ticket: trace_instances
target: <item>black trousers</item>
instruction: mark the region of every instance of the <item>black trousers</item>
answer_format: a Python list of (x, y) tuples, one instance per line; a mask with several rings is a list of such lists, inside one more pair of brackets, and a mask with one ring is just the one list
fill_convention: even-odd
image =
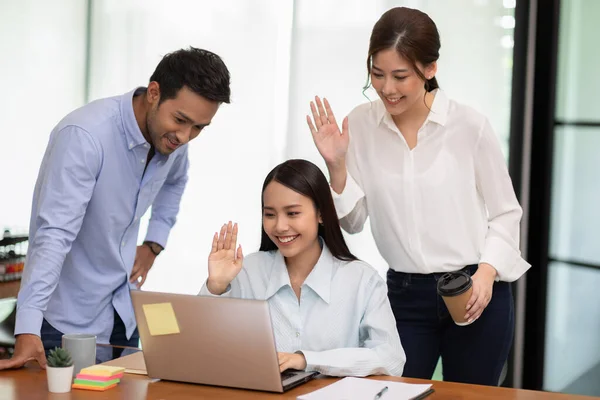
[[(137, 327), (129, 340), (126, 335), (126, 329), (122, 320), (116, 311), (114, 313), (114, 324), (109, 343), (115, 346), (139, 347), (139, 335)], [(62, 346), (62, 337), (63, 333), (59, 331), (51, 325), (44, 319), (41, 328), (41, 338), (47, 356), (50, 350)], [(103, 362), (108, 361), (108, 359), (120, 357), (124, 349), (118, 348), (112, 348), (112, 354), (108, 358), (100, 356), (100, 352), (97, 352), (97, 362)]]
[[(444, 380), (456, 382), (497, 386), (504, 365), (508, 357), (514, 334), (514, 307), (510, 284), (506, 282), (494, 282), (492, 299), (478, 320), (467, 326), (459, 326), (454, 324), (442, 298), (437, 293), (437, 281), (442, 274), (413, 274), (401, 273), (389, 270), (387, 275), (388, 295), (397, 323), (397, 327), (407, 359), (403, 376), (430, 380), (441, 355)], [(477, 264), (463, 268), (464, 271), (472, 275), (477, 271)]]

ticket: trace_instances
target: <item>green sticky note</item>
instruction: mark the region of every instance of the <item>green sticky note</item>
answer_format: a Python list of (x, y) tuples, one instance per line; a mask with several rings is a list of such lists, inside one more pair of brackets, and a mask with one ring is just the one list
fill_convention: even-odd
[(76, 384), (89, 386), (104, 387), (119, 383), (121, 379), (116, 379), (108, 381), (96, 381), (84, 379), (75, 379), (74, 382)]

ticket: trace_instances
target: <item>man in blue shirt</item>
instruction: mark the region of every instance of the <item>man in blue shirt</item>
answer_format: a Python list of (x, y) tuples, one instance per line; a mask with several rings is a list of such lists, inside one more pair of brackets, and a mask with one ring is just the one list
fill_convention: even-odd
[[(43, 368), (46, 364), (45, 351), (61, 344), (63, 333), (85, 333), (97, 335), (97, 342), (121, 345), (137, 345), (139, 339), (129, 291), (142, 285), (156, 257), (166, 245), (170, 230), (174, 225), (187, 179), (188, 161), (188, 142), (196, 137), (211, 122), (221, 103), (229, 103), (230, 93), (229, 72), (220, 57), (206, 50), (190, 48), (167, 54), (158, 65), (147, 88), (139, 88), (120, 96), (94, 101), (66, 116), (53, 130), (42, 162), (33, 197), (28, 254), (18, 299), (15, 334), (16, 338), (15, 352), (11, 360), (0, 360), (0, 369), (21, 367), (28, 360), (36, 359)], [(136, 246), (140, 219), (151, 205), (152, 213), (143, 246)]]

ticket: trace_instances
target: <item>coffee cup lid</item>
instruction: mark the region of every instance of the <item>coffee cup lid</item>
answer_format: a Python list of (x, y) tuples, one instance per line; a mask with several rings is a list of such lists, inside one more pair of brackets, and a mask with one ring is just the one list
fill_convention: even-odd
[(437, 290), (439, 295), (444, 296), (456, 296), (461, 294), (467, 291), (472, 285), (472, 281), (470, 275), (462, 271), (457, 271), (444, 274), (440, 278), (437, 283)]

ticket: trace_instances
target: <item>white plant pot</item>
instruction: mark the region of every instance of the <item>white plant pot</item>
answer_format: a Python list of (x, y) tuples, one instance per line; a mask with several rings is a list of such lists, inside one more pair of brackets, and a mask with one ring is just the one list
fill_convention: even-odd
[(59, 367), (61, 368), (47, 366), (46, 370), (47, 372), (47, 379), (49, 392), (56, 393), (66, 393), (71, 391), (71, 387), (72, 383), (74, 366), (73, 365), (69, 367)]

